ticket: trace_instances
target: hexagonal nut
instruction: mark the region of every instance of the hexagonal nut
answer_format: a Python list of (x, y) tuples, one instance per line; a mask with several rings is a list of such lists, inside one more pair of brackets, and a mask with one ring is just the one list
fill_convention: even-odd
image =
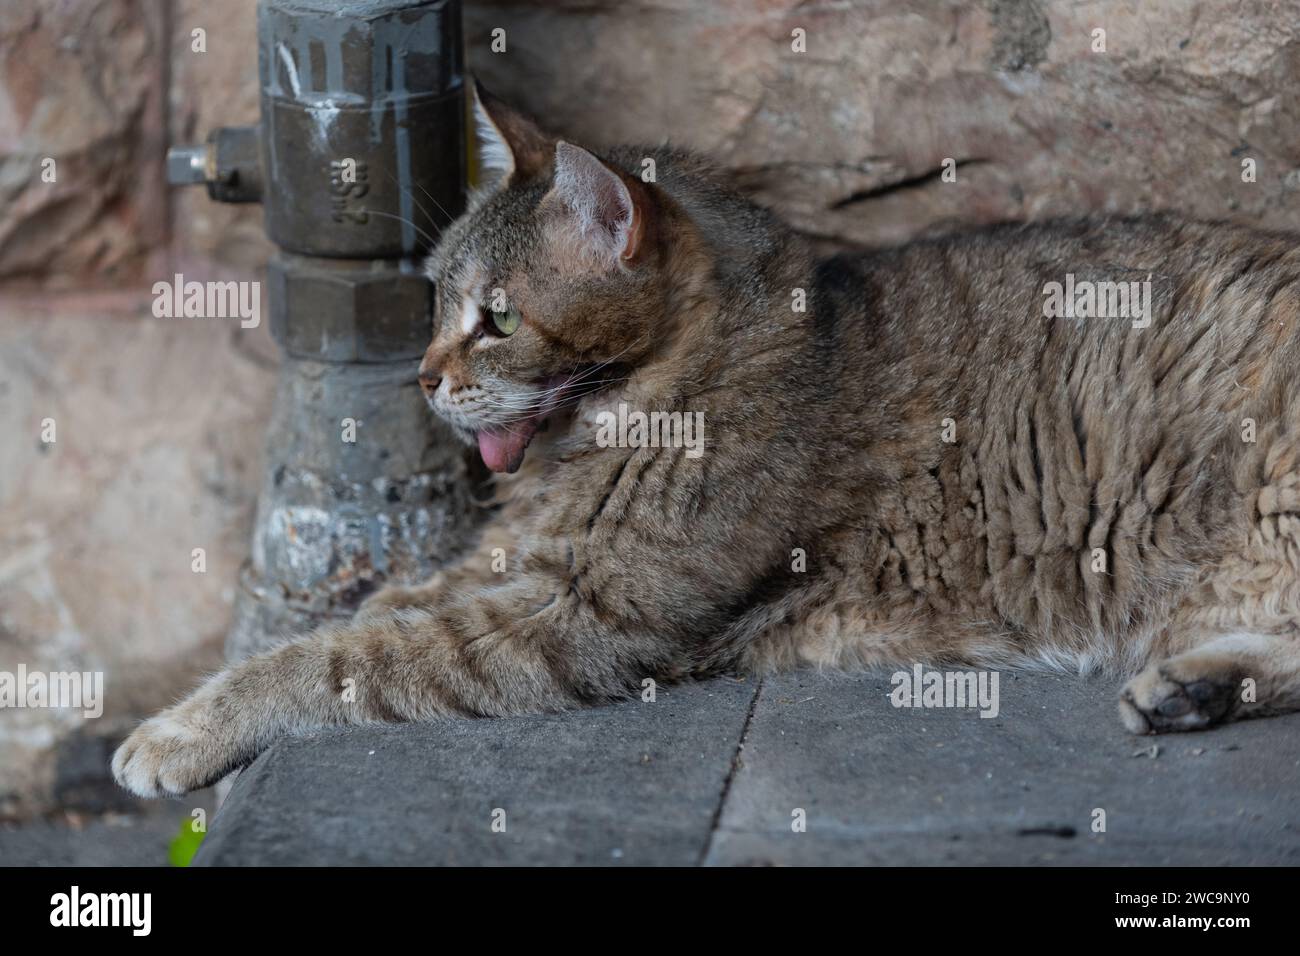
[(432, 332), (431, 314), (433, 286), (420, 271), (396, 262), (314, 259), (280, 254), (268, 266), (270, 329), (279, 344), (294, 357), (336, 362), (380, 362), (419, 358), (428, 346)]

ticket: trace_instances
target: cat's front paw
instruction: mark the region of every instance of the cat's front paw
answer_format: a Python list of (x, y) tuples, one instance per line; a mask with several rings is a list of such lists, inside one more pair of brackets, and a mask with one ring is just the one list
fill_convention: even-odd
[(112, 771), (119, 785), (140, 797), (178, 796), (217, 782), (236, 766), (235, 751), (221, 736), (203, 728), (207, 722), (186, 711), (186, 705), (182, 704), (147, 720), (131, 734), (115, 753), (112, 762)]

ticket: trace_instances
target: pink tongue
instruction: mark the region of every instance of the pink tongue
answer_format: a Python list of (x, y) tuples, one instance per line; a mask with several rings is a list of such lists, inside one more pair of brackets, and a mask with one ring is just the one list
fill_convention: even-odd
[(481, 431), (476, 435), (481, 456), (486, 466), (493, 471), (512, 473), (518, 470), (522, 462), (525, 451), (539, 424), (540, 416), (513, 424), (509, 430), (491, 431)]

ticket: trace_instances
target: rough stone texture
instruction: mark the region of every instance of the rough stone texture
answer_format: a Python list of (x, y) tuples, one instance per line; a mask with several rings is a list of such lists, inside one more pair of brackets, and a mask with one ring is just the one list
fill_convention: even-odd
[[(887, 243), (964, 224), (1089, 212), (1133, 212), (1160, 207), (1294, 228), (1289, 196), (1300, 183), (1298, 107), (1285, 92), (1300, 82), (1300, 1), (1165, 0), (1079, 4), (1060, 0), (933, 0), (807, 5), (794, 0), (740, 0), (703, 4), (682, 0), (480, 0), (465, 6), (472, 67), (497, 91), (543, 117), (559, 132), (593, 145), (669, 139), (717, 154), (745, 188), (810, 234), (843, 243)], [(230, 0), (217, 8), (202, 2), (15, 0), (0, 15), (0, 135), (0, 193), (12, 206), (0, 213), (0, 277), (29, 273), (60, 285), (112, 273), (161, 240), (157, 82), (167, 60), (169, 124), (173, 141), (199, 141), (214, 126), (257, 118), (255, 0)], [(198, 189), (175, 198), (175, 252), (245, 268), (266, 258), (258, 209), (210, 205)], [(58, 191), (33, 180), (36, 157), (63, 156)], [(938, 174), (946, 157), (957, 161), (958, 182), (945, 184)], [(1258, 182), (1241, 183), (1241, 160), (1257, 161)], [(492, 53), (490, 31), (505, 28), (507, 51)], [(191, 49), (195, 28), (206, 29), (207, 53)], [(795, 28), (806, 30), (807, 52), (790, 49)], [(1106, 52), (1093, 52), (1092, 30), (1106, 30)]]
[[(1202, 733), (1135, 738), (1119, 725), (1112, 682), (1002, 673), (1000, 681), (1000, 713), (986, 719), (973, 710), (893, 708), (889, 678), (802, 673), (767, 680), (763, 686), (707, 860), (708, 864), (1198, 865), (1296, 865), (1300, 855), (1300, 716), (1240, 723)], [(794, 807), (807, 811), (807, 831), (795, 834), (791, 826)], [(1105, 833), (1091, 832), (1097, 808), (1105, 811)]]
[(202, 809), (210, 822), (215, 809), (215, 797), (210, 789), (187, 796), (184, 801), (125, 801), (121, 809), (93, 814), (67, 810), (41, 819), (24, 822), (0, 821), (0, 867), (41, 867), (64, 866), (115, 867), (169, 866), (169, 846), (177, 836), (183, 823), (192, 825), (194, 809)]
[[(165, 194), (159, 187), (165, 143), (163, 6), (150, 0), (7, 0), (0, 8), (0, 281), (68, 288), (143, 279), (153, 251), (165, 240)], [(54, 159), (54, 183), (42, 180), (42, 160)]]
[[(886, 244), (967, 224), (1096, 212), (1124, 213), (1163, 208), (1291, 228), (1299, 225), (1289, 197), (1300, 184), (1300, 109), (1286, 93), (1300, 81), (1300, 1), (1165, 0), (1079, 4), (1055, 0), (912, 0), (808, 6), (794, 0), (738, 0), (704, 4), (681, 0), (561, 0), (476, 0), (465, 11), (471, 65), (495, 91), (542, 117), (559, 133), (596, 145), (667, 139), (711, 152), (733, 171), (742, 187), (808, 233), (834, 243)], [(255, 0), (230, 0), (217, 9), (201, 0), (178, 0), (169, 5), (170, 124), (174, 141), (199, 141), (216, 125), (249, 123), (257, 117)], [(174, 195), (174, 252), (245, 269), (266, 259), (258, 208), (213, 205), (195, 188)], [(945, 158), (957, 161), (957, 183), (945, 183), (939, 175)], [(1241, 182), (1241, 160), (1257, 162), (1257, 183)], [(192, 51), (192, 29), (207, 30), (207, 53)], [(490, 32), (506, 29), (507, 51), (492, 53)], [(791, 51), (791, 31), (807, 31), (807, 53)], [(1095, 28), (1106, 29), (1106, 53), (1092, 52)]]
[[(148, 302), (125, 302), (123, 312), (81, 311), (73, 304), (34, 298), (0, 300), (0, 589), (0, 670), (105, 671), (105, 715), (96, 722), (66, 709), (0, 709), (0, 815), (13, 815), (68, 796), (86, 774), (84, 766), (69, 778), (64, 768), (81, 760), (89, 739), (120, 732), (135, 718), (170, 702), (202, 672), (218, 663), (240, 563), (247, 554), (266, 413), (274, 383), (271, 345), (263, 330), (242, 330), (236, 320), (165, 320), (146, 318)], [(206, 549), (206, 573), (191, 571), (194, 548)], [(42, 419), (55, 421), (56, 442), (41, 441)], [(91, 749), (103, 776), (108, 751)]]
[[(558, 4), (484, 0), (466, 9), (472, 66), (494, 90), (544, 118), (565, 135), (597, 145), (669, 139), (721, 157), (746, 189), (806, 232), (838, 242), (881, 244), (968, 224), (1095, 212), (1131, 213), (1160, 207), (1294, 229), (1300, 129), (1292, 90), (1300, 80), (1300, 4), (1292, 0), (1156, 0), (1086, 3), (1039, 0), (915, 0), (807, 5), (796, 0), (740, 0), (705, 4), (668, 0), (567, 0)], [(1258, 182), (1241, 183), (1241, 159), (1256, 158)], [(507, 52), (489, 52), (490, 31), (505, 28)], [(957, 182), (945, 183), (939, 175), (945, 157), (957, 161)], [(791, 52), (791, 32), (806, 30), (807, 53)], [(1092, 29), (1106, 30), (1106, 53), (1092, 53)]]
[[(483, 863), (593, 865), (692, 865), (700, 860), (754, 689), (752, 682), (727, 680), (660, 690), (654, 701), (565, 715), (327, 731), (283, 741), (242, 773), (195, 859), (195, 865), (309, 865), (322, 863), (368, 865), (474, 865)], [(496, 810), (504, 810), (504, 833), (492, 829)]]
[[(1300, 849), (1300, 715), (1232, 725), (1206, 733), (1135, 739), (1119, 726), (1112, 682), (1002, 674), (999, 717), (982, 719), (975, 711), (894, 709), (889, 677), (803, 673), (766, 679), (755, 697), (753, 687), (726, 680), (659, 692), (659, 700), (549, 717), (335, 730), (277, 744), (238, 779), (195, 862), (208, 865), (398, 863), (424, 864), (905, 865), (945, 864), (1218, 865), (1297, 864)], [(507, 833), (490, 832), (491, 811), (506, 808)], [(1091, 832), (1095, 808), (1106, 810), (1106, 833)], [(806, 832), (792, 831), (795, 809), (806, 811)]]
[[(0, 9), (0, 283), (64, 289), (153, 281), (169, 255), (172, 263), (202, 269), (215, 262), (228, 271), (260, 267), (271, 251), (261, 229), (260, 207), (212, 204), (201, 187), (170, 192), (162, 186), (164, 152), (170, 143), (201, 142), (213, 127), (254, 123), (258, 116), (255, 0), (227, 0), (218, 6), (198, 0), (83, 0), (9, 0)], [(57, 183), (41, 181), (41, 160), (55, 159)], [(204, 30), (205, 52), (194, 50), (196, 29)], [(167, 248), (169, 231), (176, 240)]]
[[(174, 0), (171, 4), (171, 81), (168, 99), (173, 143), (202, 143), (210, 132), (218, 127), (254, 125), (259, 118), (259, 91), (257, 79), (256, 0), (223, 0), (219, 5), (206, 0)], [(232, 205), (210, 202), (205, 189), (198, 187), (172, 191), (173, 255), (182, 263), (211, 261), (234, 270), (261, 268), (272, 248), (263, 231), (261, 205), (251, 204)], [(193, 30), (206, 31), (206, 52), (194, 51)]]

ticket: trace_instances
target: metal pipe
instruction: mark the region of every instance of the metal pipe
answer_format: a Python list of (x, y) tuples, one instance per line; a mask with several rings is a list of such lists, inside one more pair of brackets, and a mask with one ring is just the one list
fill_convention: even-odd
[(471, 506), (463, 452), (430, 416), (414, 376), (431, 331), (432, 290), (418, 263), (440, 228), (463, 210), (466, 173), (466, 123), (460, 0), (261, 0), (258, 11), (261, 118), (257, 127), (216, 130), (204, 147), (177, 147), (168, 156), (169, 179), (175, 183), (204, 182), (215, 201), (262, 202), (266, 231), (278, 248), (267, 268), (270, 328), (284, 355), (267, 437), (266, 465), (249, 561), (245, 564), (226, 652), (234, 660), (328, 621), (349, 615), (364, 596), (387, 581), (408, 582), (425, 578), (471, 534)]

